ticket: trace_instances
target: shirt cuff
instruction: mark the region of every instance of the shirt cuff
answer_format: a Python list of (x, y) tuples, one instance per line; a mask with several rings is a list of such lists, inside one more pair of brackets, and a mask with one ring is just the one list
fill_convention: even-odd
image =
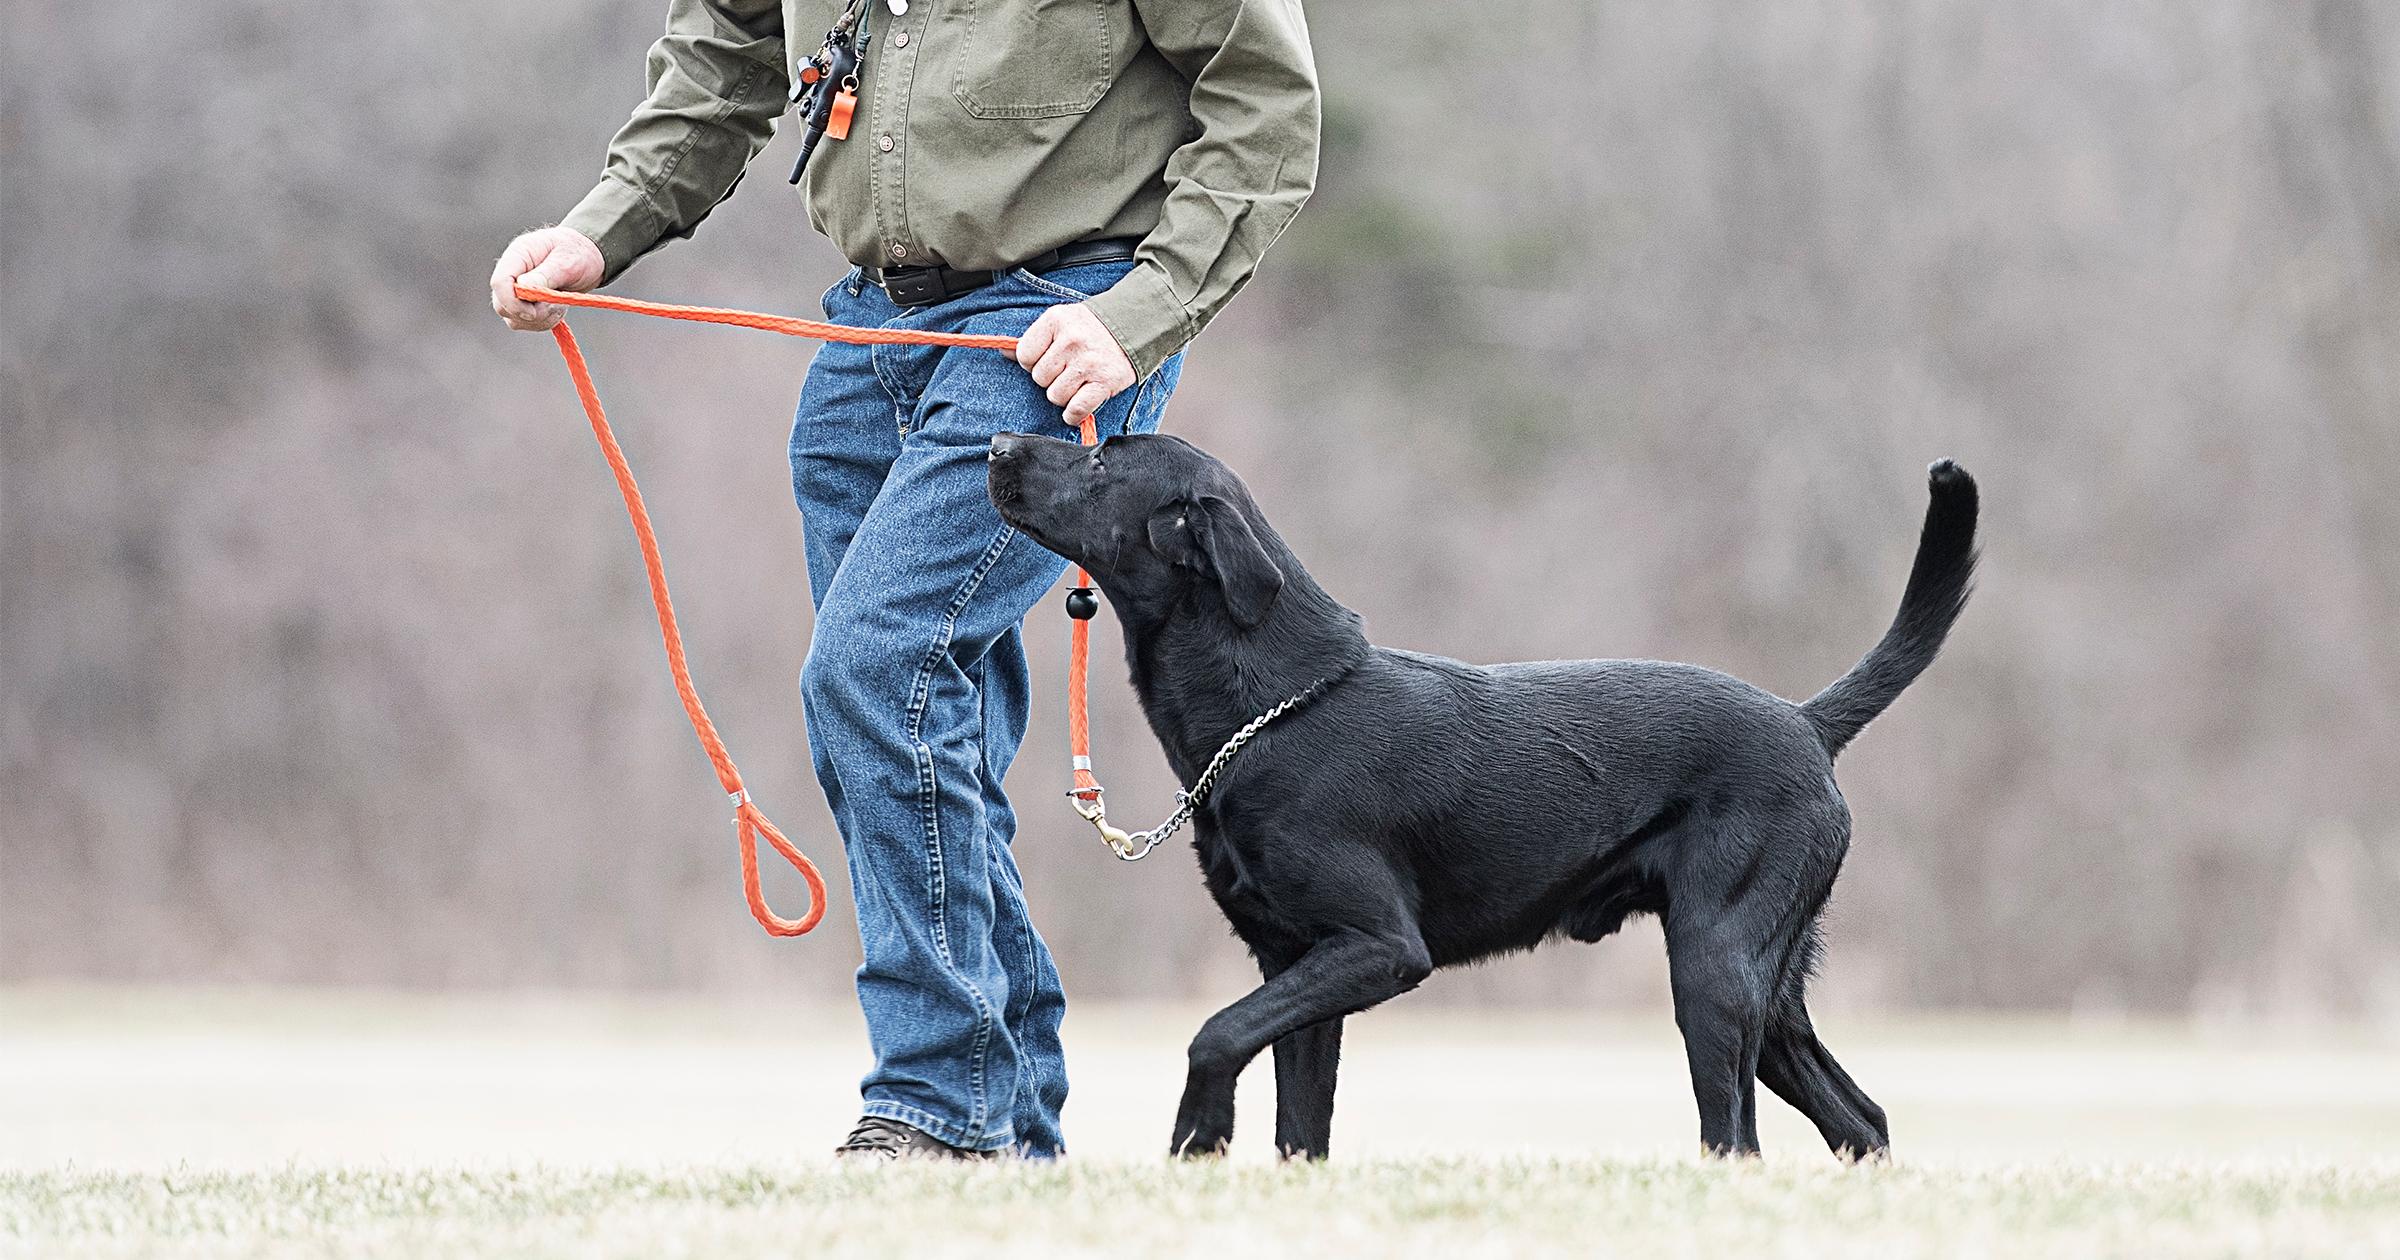
[(1087, 306), (1113, 336), (1135, 370), (1137, 380), (1147, 379), (1155, 370), (1192, 340), (1197, 330), (1187, 311), (1175, 296), (1160, 267), (1144, 261), (1129, 271), (1111, 288), (1087, 300)]
[(603, 286), (617, 278), (634, 260), (656, 245), (665, 233), (667, 223), (638, 188), (613, 178), (603, 178), (561, 221), (561, 225), (574, 230), (595, 242), (604, 258)]

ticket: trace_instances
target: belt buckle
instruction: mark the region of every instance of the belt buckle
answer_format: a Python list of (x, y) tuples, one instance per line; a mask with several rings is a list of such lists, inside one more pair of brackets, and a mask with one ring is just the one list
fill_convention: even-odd
[(938, 303), (948, 295), (942, 280), (940, 267), (886, 271), (881, 284), (887, 295), (897, 306), (918, 306)]

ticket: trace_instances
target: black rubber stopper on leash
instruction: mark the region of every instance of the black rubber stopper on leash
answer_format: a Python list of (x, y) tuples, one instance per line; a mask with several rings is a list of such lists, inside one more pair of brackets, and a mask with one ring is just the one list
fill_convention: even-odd
[(1078, 620), (1090, 620), (1096, 615), (1099, 605), (1097, 598), (1091, 587), (1077, 587), (1069, 590), (1064, 604), (1068, 617)]

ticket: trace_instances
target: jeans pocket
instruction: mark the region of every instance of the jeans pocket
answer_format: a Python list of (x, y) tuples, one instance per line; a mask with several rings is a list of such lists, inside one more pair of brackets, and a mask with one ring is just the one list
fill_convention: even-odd
[(1087, 263), (1061, 268), (1040, 275), (1020, 267), (1010, 274), (1019, 282), (1047, 296), (1069, 303), (1084, 301), (1106, 291), (1131, 270), (1134, 264), (1128, 261)]

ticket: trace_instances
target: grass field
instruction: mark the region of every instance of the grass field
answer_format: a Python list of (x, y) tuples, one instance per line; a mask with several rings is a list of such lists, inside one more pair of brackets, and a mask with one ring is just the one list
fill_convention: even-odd
[(1271, 1103), (1265, 1071), (1244, 1078), (1242, 1131), (1231, 1161), (1186, 1167), (1159, 1158), (1193, 1010), (1085, 1009), (1071, 1018), (1073, 1159), (1063, 1165), (836, 1172), (823, 1153), (849, 1120), (862, 1053), (854, 1014), (739, 1010), (698, 1002), (0, 991), (0, 1256), (648, 1256), (921, 1254), (1180, 1256), (1854, 1254), (1973, 1256), (2400, 1256), (2400, 1045), (2368, 1034), (2277, 1034), (2018, 1020), (1821, 1020), (1826, 1037), (1891, 1112), (1899, 1159), (1887, 1166), (1841, 1168), (1788, 1108), (1762, 1103), (1763, 1163), (1701, 1162), (1679, 1053), (1664, 1013), (1558, 1017), (1404, 1008), (1353, 1021), (1331, 1166), (1278, 1166), (1266, 1153)]

